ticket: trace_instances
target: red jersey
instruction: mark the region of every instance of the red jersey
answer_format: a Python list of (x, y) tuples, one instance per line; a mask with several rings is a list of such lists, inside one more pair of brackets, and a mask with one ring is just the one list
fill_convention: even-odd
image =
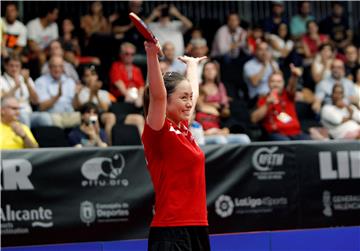
[(124, 63), (117, 61), (112, 64), (110, 71), (110, 93), (112, 93), (117, 99), (119, 96), (123, 96), (119, 89), (115, 86), (115, 82), (119, 81), (117, 80), (122, 80), (127, 88), (131, 87), (135, 87), (139, 89), (139, 88), (144, 87), (144, 81), (141, 70), (140, 68), (134, 65), (132, 65), (132, 71), (128, 72)]
[(151, 226), (156, 227), (189, 226), (208, 226), (206, 198), (205, 173), (205, 157), (202, 151), (195, 141), (191, 133), (187, 127), (187, 123), (181, 123), (180, 128), (166, 118), (162, 129), (158, 131), (154, 130), (146, 123), (142, 137), (147, 164), (148, 169), (150, 173), (155, 192), (155, 214)]
[[(285, 89), (279, 97), (279, 103), (269, 105), (267, 113), (262, 122), (265, 129), (268, 133), (278, 133), (289, 136), (293, 135), (297, 135), (301, 133), (301, 129), (299, 121), (297, 115), (293, 96), (289, 94)], [(258, 107), (265, 105), (267, 96), (259, 98), (258, 103)]]

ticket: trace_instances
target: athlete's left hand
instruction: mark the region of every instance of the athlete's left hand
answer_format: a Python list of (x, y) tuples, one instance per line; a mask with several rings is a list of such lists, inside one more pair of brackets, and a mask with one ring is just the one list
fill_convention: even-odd
[(203, 60), (207, 59), (207, 56), (199, 57), (195, 57), (197, 58), (187, 56), (183, 55), (185, 56), (181, 56), (177, 58), (186, 64), (195, 63), (196, 63), (196, 64)]

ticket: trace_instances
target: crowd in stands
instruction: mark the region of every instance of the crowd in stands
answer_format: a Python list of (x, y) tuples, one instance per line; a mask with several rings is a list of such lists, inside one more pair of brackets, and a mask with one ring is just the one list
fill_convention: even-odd
[[(158, 39), (162, 47), (163, 55), (160, 59), (162, 73), (171, 72), (185, 73), (186, 67), (177, 57), (183, 55), (209, 58), (199, 64), (200, 95), (191, 125), (192, 132), (200, 145), (238, 143), (245, 144), (256, 141), (360, 139), (360, 23), (350, 28), (344, 2), (331, 2), (331, 14), (320, 21), (313, 16), (310, 1), (297, 2), (298, 14), (291, 17), (285, 16), (285, 5), (283, 1), (271, 1), (271, 14), (259, 22), (243, 25), (242, 17), (237, 12), (229, 11), (226, 22), (219, 27), (211, 41), (204, 36), (202, 28), (195, 24), (171, 3), (158, 5), (149, 13), (143, 13), (143, 1), (132, 0), (127, 3), (128, 11), (104, 15), (102, 1), (91, 2), (89, 12), (81, 17), (78, 28), (72, 18), (62, 14), (54, 1), (42, 6), (39, 16), (24, 24), (20, 21), (17, 3), (10, 2), (4, 3), (5, 14), (1, 21), (1, 75), (0, 80), (1, 102), (1, 139), (0, 149), (18, 149), (50, 146), (33, 135), (47, 134), (50, 127), (64, 132), (67, 144), (58, 146), (86, 147), (91, 146), (104, 147), (118, 144), (118, 137), (136, 138), (139, 145), (145, 122), (142, 108), (146, 78), (144, 42), (127, 15), (131, 11), (142, 17)], [(129, 126), (137, 129), (124, 134)]]

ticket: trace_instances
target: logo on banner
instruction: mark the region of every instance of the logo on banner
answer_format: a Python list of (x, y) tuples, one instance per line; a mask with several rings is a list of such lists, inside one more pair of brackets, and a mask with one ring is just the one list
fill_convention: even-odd
[(277, 180), (282, 179), (285, 174), (285, 171), (274, 171), (273, 168), (283, 166), (285, 154), (283, 153), (277, 153), (279, 147), (275, 146), (273, 147), (262, 147), (256, 150), (252, 157), (252, 163), (256, 171), (254, 174), (260, 180)]
[(288, 201), (286, 197), (276, 197), (278, 198), (268, 196), (259, 198), (248, 196), (249, 197), (239, 198), (236, 197), (232, 198), (227, 195), (222, 195), (218, 197), (215, 203), (215, 211), (220, 217), (225, 218), (230, 216), (234, 214), (250, 214), (269, 213), (273, 212), (274, 209), (279, 208), (285, 207), (288, 205)]
[(81, 221), (87, 224), (88, 225), (93, 222), (94, 222), (96, 218), (94, 204), (89, 201), (85, 201), (80, 204), (80, 217)]
[(90, 187), (119, 186), (128, 186), (129, 183), (127, 179), (120, 178), (125, 166), (125, 157), (121, 154), (116, 154), (111, 158), (99, 157), (90, 159), (85, 162), (81, 168), (81, 174), (87, 179), (82, 181), (82, 187)]
[(1, 167), (2, 184), (1, 189), (6, 190), (33, 190), (34, 187), (30, 180), (29, 176), (31, 175), (32, 171), (32, 165), (28, 160), (24, 159), (3, 159)]
[(234, 207), (234, 204), (230, 196), (226, 195), (222, 195), (216, 200), (215, 205), (215, 211), (220, 217), (225, 218), (232, 215)]
[(331, 206), (331, 194), (330, 192), (325, 190), (324, 192), (323, 190), (323, 204), (324, 208), (323, 210), (323, 214), (328, 217), (331, 217), (333, 214)]
[(329, 192), (331, 191), (324, 190), (323, 193), (323, 214), (324, 216), (329, 217), (333, 216), (334, 211), (349, 211), (360, 210), (360, 195), (333, 195)]
[(51, 209), (45, 208), (41, 206), (37, 208), (27, 209), (16, 209), (12, 208), (10, 204), (6, 204), (4, 208), (1, 208), (0, 214), (1, 218), (1, 228), (2, 234), (25, 234), (30, 232), (30, 228), (37, 228), (35, 227), (44, 228), (48, 228), (53, 227), (54, 223), (53, 222), (53, 213)]
[[(325, 180), (348, 179), (360, 179), (360, 151), (337, 151), (336, 154), (336, 163), (338, 164), (333, 165), (332, 156), (331, 152), (319, 152), (319, 158), (320, 176), (321, 180)], [(334, 167), (335, 165), (336, 169)]]
[(96, 203), (88, 201), (83, 201), (80, 205), (80, 217), (81, 221), (85, 223), (88, 226), (96, 221), (99, 222), (111, 222), (128, 221), (128, 217), (130, 216), (130, 211), (128, 202), (105, 203)]

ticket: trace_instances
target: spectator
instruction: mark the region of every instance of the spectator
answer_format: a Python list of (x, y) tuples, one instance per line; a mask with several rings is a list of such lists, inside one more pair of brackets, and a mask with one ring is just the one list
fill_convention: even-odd
[(201, 39), (205, 38), (203, 36), (203, 31), (198, 27), (193, 27), (190, 32), (190, 37), (187, 42), (187, 44), (185, 50), (185, 54), (189, 54), (190, 53), (192, 48), (191, 41), (193, 39)]
[(348, 22), (347, 18), (344, 14), (344, 8), (342, 2), (335, 1), (331, 3), (332, 5), (332, 14), (321, 21), (319, 26), (320, 28), (320, 32), (329, 35), (331, 43), (340, 51), (338, 52), (344, 53), (344, 49), (350, 44), (352, 43), (353, 33), (350, 28)]
[[(191, 49), (189, 55), (193, 57), (200, 57), (207, 56), (208, 52), (208, 48), (206, 40), (203, 38), (194, 38), (190, 41)], [(202, 76), (203, 68), (206, 62), (206, 60), (203, 60), (198, 63), (198, 69), (199, 79), (202, 80)]]
[(360, 108), (360, 68), (358, 68), (355, 75), (355, 80), (354, 84), (356, 85), (354, 85), (355, 91), (355, 96), (358, 101), (356, 105), (357, 105), (358, 108)]
[(88, 56), (82, 56), (79, 40), (77, 36), (75, 36), (74, 31), (75, 28), (73, 23), (71, 19), (67, 18), (65, 18), (62, 23), (61, 38), (60, 36), (59, 40), (64, 50), (64, 59), (68, 62), (72, 64), (76, 67), (77, 67), (82, 64), (89, 64), (100, 65), (100, 60), (98, 57)]
[(337, 83), (333, 85), (332, 94), (332, 104), (325, 104), (321, 111), (321, 121), (325, 127), (329, 128), (329, 134), (335, 139), (360, 139), (360, 111), (354, 105), (350, 105), (344, 102), (344, 89), (342, 84)]
[(27, 42), (27, 32), (26, 28), (23, 23), (17, 20), (18, 16), (18, 11), (16, 3), (7, 3), (6, 8), (5, 16), (3, 19), (3, 42), (5, 47), (1, 49), (2, 53), (2, 57), (7, 57), (11, 53), (21, 54)]
[(177, 72), (181, 74), (184, 74), (186, 69), (186, 65), (182, 62), (176, 58), (175, 53), (175, 46), (170, 42), (165, 42), (163, 46), (162, 45), (162, 49), (164, 56), (162, 60), (163, 61), (167, 62), (169, 64), (169, 68), (168, 71)]
[(272, 58), (271, 52), (267, 43), (262, 41), (257, 47), (255, 57), (247, 62), (244, 66), (244, 80), (248, 88), (248, 95), (250, 99), (250, 105), (256, 103), (256, 98), (257, 100), (258, 95), (266, 95), (269, 91), (268, 80), (271, 74), (279, 70), (279, 66)]
[[(56, 56), (60, 57), (64, 59), (64, 51), (62, 47), (60, 42), (57, 40), (55, 40), (50, 43), (49, 48), (49, 56), (50, 58)], [(79, 78), (78, 74), (76, 70), (72, 64), (66, 61), (64, 61), (64, 72), (66, 76), (72, 79), (76, 82), (79, 83)], [(41, 70), (41, 74), (44, 75), (49, 73), (49, 64), (47, 61), (43, 66)]]
[(1, 123), (0, 127), (1, 135), (0, 145), (0, 149), (14, 149), (33, 148), (37, 148), (38, 144), (28, 127), (18, 121), (20, 106), (16, 98), (8, 96), (1, 99)]
[(313, 62), (311, 65), (311, 74), (313, 81), (314, 79), (315, 84), (319, 83), (320, 81), (329, 77), (330, 77), (331, 73), (331, 66), (334, 60), (335, 56), (335, 52), (333, 47), (328, 43), (321, 45), (319, 49), (319, 53), (317, 53)]
[(278, 31), (274, 34), (270, 34), (268, 37), (269, 43), (271, 45), (273, 58), (281, 65), (284, 65), (285, 58), (286, 59), (294, 49), (294, 43), (290, 38), (290, 36), (287, 24), (283, 23), (282, 23), (277, 27), (279, 27)]
[(79, 92), (75, 94), (74, 106), (75, 110), (80, 108), (87, 103), (92, 103), (96, 105), (99, 113), (100, 122), (104, 127), (108, 140), (108, 144), (111, 145), (112, 133), (112, 129), (116, 122), (116, 118), (114, 113), (109, 112), (109, 108), (111, 105), (110, 93), (105, 90), (101, 90), (102, 83), (99, 79), (99, 77), (94, 66), (84, 68), (83, 76), (83, 81), (85, 85)]
[(215, 35), (212, 47), (211, 56), (214, 57), (219, 57), (236, 58), (240, 56), (240, 50), (247, 51), (247, 33), (240, 25), (240, 16), (236, 13), (230, 13), (227, 18), (227, 24), (223, 25), (217, 31)]
[(307, 22), (306, 29), (307, 27), (307, 32), (305, 33), (301, 39), (302, 44), (304, 52), (304, 55), (307, 60), (307, 64), (312, 63), (312, 62), (316, 55), (319, 50), (320, 46), (328, 42), (329, 41), (329, 37), (328, 36), (324, 34), (320, 34), (318, 30), (319, 29), (317, 24), (315, 21), (311, 20), (311, 21)]
[(46, 60), (45, 48), (47, 48), (51, 41), (58, 39), (59, 36), (58, 27), (56, 23), (58, 16), (59, 11), (58, 10), (53, 3), (48, 2), (48, 3), (40, 8), (40, 16), (32, 20), (27, 24), (28, 38), (28, 45), (30, 50), (32, 54), (32, 58), (38, 59), (40, 68), (42, 67)]
[(80, 24), (81, 30), (82, 28), (85, 34), (85, 38), (88, 39), (94, 34), (97, 33), (109, 33), (110, 31), (110, 26), (107, 19), (103, 14), (103, 6), (101, 2), (99, 1), (95, 1), (91, 3), (90, 10), (90, 14), (84, 15), (86, 16), (81, 17)]
[(220, 68), (218, 64), (214, 61), (210, 61), (205, 64), (203, 70), (203, 81), (200, 86), (200, 94), (197, 105), (196, 121), (200, 123), (204, 130), (205, 140), (205, 144), (215, 144), (238, 143), (250, 143), (250, 140), (248, 136), (244, 134), (231, 134), (229, 128), (222, 127), (220, 122), (222, 118), (226, 118), (230, 116), (229, 103), (225, 86), (221, 83), (219, 74)]
[[(158, 38), (162, 47), (166, 42), (171, 42), (175, 47), (175, 56), (182, 56), (184, 53), (184, 40), (183, 35), (188, 29), (192, 28), (193, 24), (187, 17), (183, 16), (175, 6), (172, 3), (170, 6), (166, 5), (160, 5), (155, 8), (154, 9), (151, 14), (146, 20), (146, 22), (156, 37)], [(171, 21), (171, 17), (177, 18), (178, 20)], [(157, 18), (158, 18), (158, 22), (152, 22)]]
[(49, 61), (49, 73), (41, 76), (35, 82), (36, 91), (39, 97), (39, 109), (42, 111), (47, 111), (51, 113), (54, 125), (63, 128), (73, 127), (80, 124), (80, 114), (74, 111), (73, 103), (76, 91), (79, 89), (76, 85), (75, 81), (64, 74), (64, 61), (62, 57), (58, 56), (52, 56)]
[(39, 99), (35, 89), (35, 86), (33, 81), (29, 75), (29, 71), (26, 69), (22, 69), (22, 65), (18, 56), (13, 56), (5, 59), (5, 73), (1, 76), (0, 81), (1, 99), (7, 96), (12, 96), (16, 98), (20, 108), (19, 113), (19, 120), (27, 126), (29, 127), (46, 126), (52, 125), (52, 120), (49, 114), (45, 112), (33, 112), (32, 105), (37, 107)]
[(331, 65), (331, 76), (321, 81), (316, 87), (315, 92), (316, 100), (313, 104), (313, 110), (319, 114), (322, 103), (327, 104), (331, 104), (332, 102), (331, 98), (332, 94), (333, 87), (336, 83), (340, 83), (343, 87), (345, 101), (346, 105), (352, 103), (357, 104), (357, 99), (355, 96), (355, 90), (353, 82), (345, 77), (345, 69), (343, 61), (339, 59), (335, 59)]
[(136, 29), (133, 24), (128, 15), (128, 13), (132, 12), (136, 14), (141, 18), (144, 18), (142, 5), (144, 1), (138, 0), (129, 0), (128, 3), (128, 9), (126, 12), (122, 12), (118, 14), (113, 14), (111, 18), (113, 21), (111, 22), (112, 26), (112, 31), (114, 35), (116, 40), (121, 41), (126, 41), (131, 43), (136, 46), (138, 52), (143, 54), (145, 53), (143, 44), (144, 40), (143, 38)]
[(290, 27), (291, 35), (294, 40), (297, 40), (301, 38), (307, 31), (307, 23), (310, 21), (315, 20), (314, 16), (311, 15), (311, 6), (309, 1), (300, 1), (302, 2), (298, 2), (298, 14), (292, 17), (290, 23)]
[(254, 55), (256, 50), (257, 45), (264, 41), (264, 33), (263, 29), (261, 25), (254, 25), (248, 34), (247, 41), (249, 53), (252, 55)]
[(71, 130), (69, 134), (69, 141), (71, 146), (80, 147), (88, 147), (92, 146), (101, 147), (106, 147), (107, 145), (106, 140), (107, 142), (105, 131), (100, 127), (99, 120), (99, 113), (97, 107), (94, 103), (87, 103), (82, 106), (81, 111), (81, 125)]
[(356, 71), (360, 66), (359, 61), (359, 57), (357, 48), (353, 45), (348, 45), (345, 49), (345, 76), (349, 79), (353, 81), (355, 80), (355, 77)]
[(134, 56), (136, 52), (136, 48), (132, 43), (125, 42), (121, 45), (120, 52), (120, 60), (113, 63), (110, 70), (110, 92), (116, 97), (118, 101), (124, 101), (128, 103), (133, 104), (138, 108), (142, 107), (142, 100), (144, 89), (144, 81), (141, 70), (133, 64)]
[(285, 12), (284, 6), (284, 2), (282, 1), (272, 1), (271, 4), (271, 16), (264, 19), (263, 22), (264, 31), (266, 35), (271, 34), (276, 34), (279, 28), (278, 26), (282, 23), (287, 23), (285, 24), (289, 25), (288, 19), (284, 16), (284, 10)]
[(286, 89), (284, 87), (285, 83), (281, 72), (274, 72), (269, 78), (269, 83), (270, 93), (260, 98), (258, 102), (257, 108), (251, 115), (251, 121), (254, 123), (262, 122), (262, 125), (266, 132), (268, 140), (275, 141), (298, 140), (309, 140), (310, 136), (302, 132), (296, 112), (294, 99), (295, 97), (297, 80), (301, 75), (301, 70), (291, 65), (291, 72), (292, 74), (288, 82)]

